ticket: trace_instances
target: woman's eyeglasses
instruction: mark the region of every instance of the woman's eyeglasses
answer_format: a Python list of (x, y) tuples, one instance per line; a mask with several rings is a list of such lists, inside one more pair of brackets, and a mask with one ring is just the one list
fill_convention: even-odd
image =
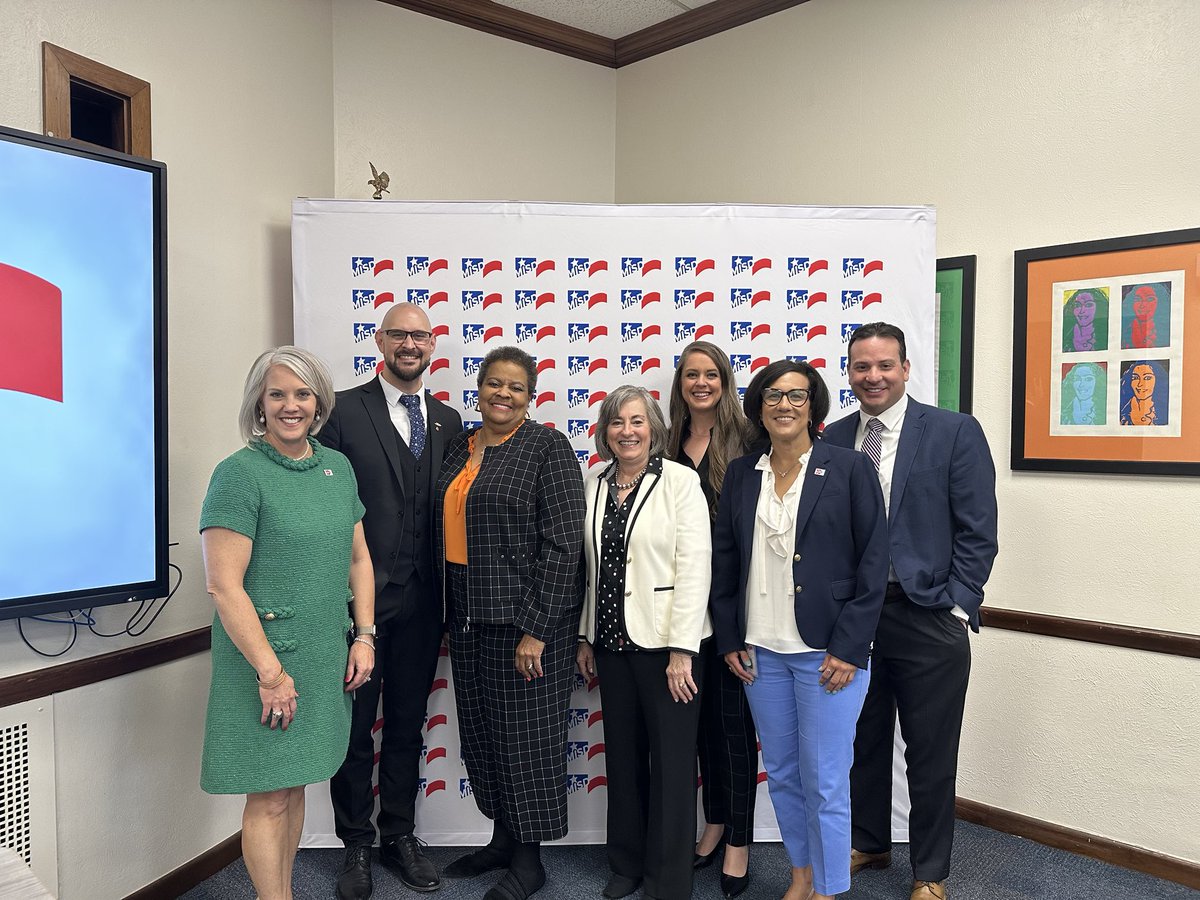
[(777, 406), (785, 395), (792, 407), (800, 407), (808, 401), (811, 392), (806, 389), (792, 389), (785, 392), (774, 388), (766, 388), (762, 394), (763, 402), (769, 406)]

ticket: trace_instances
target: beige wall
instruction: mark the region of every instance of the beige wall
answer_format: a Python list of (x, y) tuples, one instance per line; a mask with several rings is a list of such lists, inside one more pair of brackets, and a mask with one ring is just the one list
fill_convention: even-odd
[[(613, 201), (615, 72), (365, 0), (206, 0), (204, 4), (135, 0), (0, 0), (0, 124), (41, 131), (41, 41), (49, 41), (152, 82), (154, 156), (168, 164), (170, 532), (185, 581), (145, 641), (200, 627), (212, 620), (195, 528), (207, 479), (216, 462), (237, 447), (235, 416), (245, 372), (258, 352), (292, 338), (290, 275), (290, 205), (292, 197), (367, 197), (368, 158), (391, 172), (391, 198)], [(206, 655), (59, 695), (55, 700), (59, 889), (63, 900), (99, 900), (126, 895), (215, 845), (240, 827), (240, 798), (207, 798), (197, 787), (208, 674)], [(51, 665), (23, 646), (12, 622), (0, 622), (0, 677)], [(139, 641), (95, 638), (85, 632), (64, 661), (104, 653)], [(64, 647), (64, 628), (27, 623), (27, 632), (46, 651)], [(116, 630), (130, 611), (112, 608), (97, 611), (103, 630)]]
[[(1193, 596), (1199, 568), (1188, 516), (1200, 487), (1189, 480), (1013, 474), (1007, 468), (1013, 248), (1193, 226), (1200, 186), (1191, 155), (1200, 142), (1200, 63), (1187, 42), (1200, 26), (1200, 9), (1187, 0), (975, 0), (817, 1), (615, 72), (367, 0), (210, 0), (204, 4), (129, 0), (0, 0), (0, 123), (40, 130), (40, 41), (48, 40), (148, 80), (153, 84), (154, 153), (169, 165), (170, 241), (169, 384), (172, 559), (184, 568), (184, 586), (147, 638), (188, 630), (211, 619), (194, 525), (211, 466), (236, 446), (235, 411), (246, 367), (260, 349), (291, 339), (289, 211), (292, 196), (365, 198), (370, 159), (391, 173), (393, 199), (516, 199), (588, 202), (715, 201), (852, 204), (933, 203), (939, 208), (939, 255), (979, 255), (976, 405), (1000, 468), (1001, 554), (988, 594), (992, 605), (1200, 632)], [(989, 630), (977, 640), (960, 787), (961, 795), (1192, 860), (1200, 860), (1195, 739), (1200, 730), (1194, 661)], [(208, 660), (198, 657), (59, 696), (56, 701), (60, 882), (63, 899), (122, 897), (236, 831), (240, 802), (207, 798), (195, 788)], [(12, 623), (0, 623), (0, 676), (44, 666), (19, 642)], [(1140, 580), (1125, 561), (1130, 534), (1149, 561)], [(67, 660), (123, 646), (85, 636)], [(62, 632), (33, 628), (48, 650)], [(103, 610), (102, 623), (117, 624), (121, 610)]]
[[(1200, 184), (1194, 149), (1200, 145), (1200, 61), (1191, 38), (1200, 28), (1200, 6), (1188, 0), (1133, 0), (1119, 4), (1086, 0), (917, 0), (812, 0), (802, 6), (617, 71), (617, 201), (711, 201), (846, 204), (932, 203), (938, 208), (938, 255), (977, 254), (978, 259), (975, 407), (997, 459), (1001, 552), (986, 596), (992, 606), (1200, 633), (1195, 593), (1200, 567), (1191, 514), (1200, 502), (1200, 483), (1190, 479), (1013, 473), (1009, 469), (1013, 249), (1197, 226)], [(1196, 661), (988, 629), (975, 642), (975, 665), (964, 735), (959, 795), (1191, 860), (1200, 860), (1200, 709)]]
[[(289, 202), (296, 195), (327, 195), (333, 191), (331, 0), (207, 0), (203, 4), (144, 0), (0, 0), (0, 123), (31, 131), (41, 131), (41, 42), (45, 39), (151, 82), (154, 156), (168, 164), (168, 324), (170, 515), (171, 559), (182, 567), (185, 578), (174, 600), (142, 642), (199, 627), (211, 621), (196, 531), (200, 501), (214, 463), (237, 447), (236, 408), (248, 363), (265, 347), (291, 340)], [(58, 887), (63, 900), (105, 900), (126, 895), (219, 843), (240, 827), (240, 799), (206, 797), (197, 786), (208, 676), (208, 656), (197, 657), (57, 696), (55, 706), (58, 821)], [(0, 676), (47, 665), (21, 644), (11, 621), (0, 623)], [(135, 640), (101, 640), (85, 633), (66, 660), (112, 651)], [(65, 628), (33, 625), (27, 629), (44, 649), (61, 649)], [(111, 608), (96, 613), (104, 630), (114, 631), (130, 610)]]
[(615, 72), (608, 69), (471, 30), (372, 0), (337, 0), (334, 10), (336, 197), (348, 199), (371, 197), (369, 160), (391, 175), (389, 199), (438, 200), (528, 200), (612, 203), (614, 199)]

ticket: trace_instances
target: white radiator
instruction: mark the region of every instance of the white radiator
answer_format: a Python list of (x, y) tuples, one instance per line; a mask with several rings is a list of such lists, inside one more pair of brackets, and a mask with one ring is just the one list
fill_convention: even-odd
[(30, 866), (37, 877), (53, 894), (57, 894), (57, 846), (53, 698), (47, 697), (0, 708), (0, 846), (9, 848)]

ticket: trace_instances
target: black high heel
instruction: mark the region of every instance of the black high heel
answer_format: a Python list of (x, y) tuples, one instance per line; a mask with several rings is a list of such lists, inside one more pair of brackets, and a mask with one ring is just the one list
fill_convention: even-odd
[(729, 900), (737, 897), (746, 890), (750, 881), (750, 874), (748, 868), (746, 874), (742, 876), (731, 876), (722, 872), (720, 881), (723, 894)]
[(694, 870), (700, 870), (709, 867), (715, 860), (719, 852), (723, 850), (727, 839), (722, 835), (714, 849), (707, 854), (703, 855), (696, 853), (694, 857), (693, 866)]

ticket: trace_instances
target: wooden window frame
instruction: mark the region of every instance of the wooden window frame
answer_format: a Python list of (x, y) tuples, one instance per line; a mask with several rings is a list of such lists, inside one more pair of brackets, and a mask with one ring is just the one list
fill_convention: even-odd
[(43, 42), (43, 130), (48, 136), (71, 140), (71, 85), (74, 80), (116, 97), (124, 103), (124, 147), (120, 149), (126, 154), (151, 159), (151, 116), (150, 83), (47, 42)]

